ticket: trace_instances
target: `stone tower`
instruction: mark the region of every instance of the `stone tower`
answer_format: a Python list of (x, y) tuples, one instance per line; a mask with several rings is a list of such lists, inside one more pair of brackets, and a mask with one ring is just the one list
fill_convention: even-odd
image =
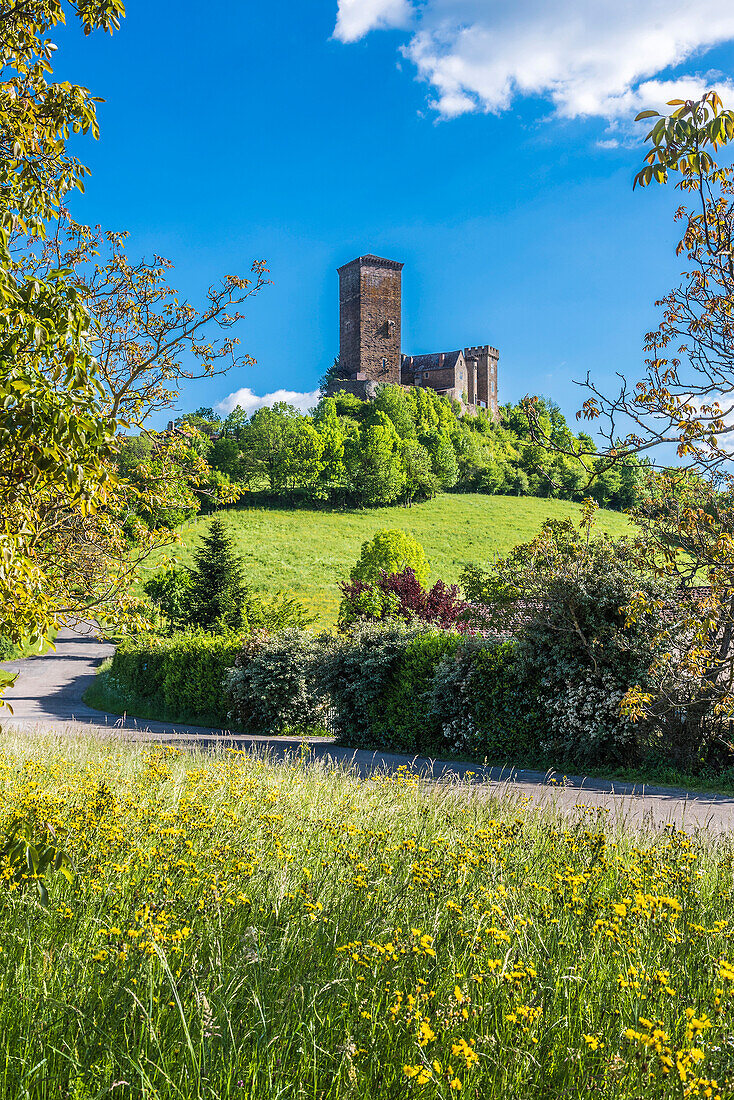
[(490, 345), (465, 348), (464, 353), (467, 363), (473, 361), (476, 365), (476, 398), (477, 404), (490, 410), (493, 414), (498, 415), (498, 363), (499, 353), (497, 349)]
[(372, 382), (401, 384), (401, 281), (402, 263), (366, 254), (357, 258), (339, 268), (340, 343), (339, 358), (341, 366), (350, 377), (356, 379), (359, 375)]

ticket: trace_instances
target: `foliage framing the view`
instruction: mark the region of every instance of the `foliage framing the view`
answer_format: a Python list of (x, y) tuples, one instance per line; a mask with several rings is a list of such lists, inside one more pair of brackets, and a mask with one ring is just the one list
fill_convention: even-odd
[[(719, 164), (714, 158), (734, 137), (734, 113), (725, 109), (717, 92), (709, 91), (698, 101), (671, 100), (668, 116), (653, 110), (640, 112), (639, 119), (655, 121), (645, 140), (652, 144), (634, 184), (666, 183), (677, 176), (676, 188), (688, 199), (675, 214), (684, 229), (676, 252), (687, 260), (680, 285), (658, 302), (664, 314), (658, 328), (647, 335), (645, 372), (636, 383), (623, 378), (618, 392), (606, 395), (589, 376), (584, 384), (589, 394), (579, 415), (591, 421), (606, 444), (602, 451), (572, 449), (587, 471), (590, 484), (599, 468), (609, 468), (634, 456), (645, 456), (651, 471), (647, 492), (631, 511), (642, 532), (637, 544), (639, 568), (678, 579), (683, 589), (680, 601), (663, 633), (669, 640), (651, 666), (648, 690), (641, 686), (628, 692), (623, 707), (632, 720), (677, 721), (709, 728), (710, 737), (718, 737), (734, 711), (734, 479), (731, 469), (731, 443), (734, 430), (734, 328), (731, 317), (734, 294), (734, 173), (731, 164)], [(534, 398), (524, 402), (534, 439), (558, 451), (540, 422)], [(628, 604), (628, 621), (632, 624), (651, 607), (642, 593)], [(691, 584), (695, 590), (689, 598), (683, 593)], [(671, 466), (671, 451), (678, 463)]]
[[(254, 263), (250, 281), (231, 276), (209, 291), (207, 305), (200, 313), (166, 284), (166, 260), (130, 262), (124, 252), (125, 234), (91, 230), (72, 221), (65, 206), (71, 190), (82, 190), (87, 168), (67, 151), (72, 134), (98, 135), (95, 97), (84, 87), (51, 80), (54, 45), (46, 35), (73, 13), (85, 32), (116, 30), (125, 11), (120, 0), (26, 0), (5, 5), (0, 15), (0, 382), (0, 632), (6, 643), (37, 641), (58, 623), (88, 617), (145, 625), (131, 587), (137, 564), (173, 536), (168, 523), (183, 501), (197, 509), (203, 497), (220, 504), (236, 500), (240, 489), (212, 473), (193, 437), (156, 439), (149, 460), (136, 465), (134, 477), (125, 477), (119, 461), (120, 433), (173, 402), (182, 381), (211, 375), (252, 359), (235, 355), (237, 340), (229, 332), (242, 315), (237, 307), (266, 283), (264, 263)], [(218, 343), (208, 333), (213, 325), (225, 334)]]
[[(63, 550), (75, 542), (83, 546), (94, 511), (107, 500), (111, 482), (107, 462), (112, 450), (115, 425), (100, 418), (100, 392), (87, 339), (88, 316), (65, 270), (49, 269), (43, 278), (28, 278), (16, 264), (9, 249), (9, 233), (23, 232), (42, 237), (47, 221), (58, 215), (63, 198), (72, 187), (81, 188), (86, 169), (65, 150), (70, 132), (96, 132), (95, 101), (85, 89), (67, 83), (49, 84), (53, 46), (44, 35), (65, 18), (62, 4), (51, 0), (9, 4), (0, 15), (0, 145), (2, 153), (0, 172), (0, 502), (0, 633), (14, 641), (43, 636), (59, 611), (87, 596), (93, 555), (64, 556)], [(86, 31), (116, 28), (125, 8), (115, 0), (87, 0), (72, 6)]]

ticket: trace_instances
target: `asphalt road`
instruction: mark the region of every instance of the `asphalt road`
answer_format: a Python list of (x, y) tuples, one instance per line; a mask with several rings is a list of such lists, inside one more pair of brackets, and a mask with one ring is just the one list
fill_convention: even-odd
[[(393, 770), (404, 765), (428, 779), (472, 785), (472, 792), (478, 796), (495, 795), (531, 799), (534, 806), (554, 806), (569, 812), (580, 804), (605, 811), (610, 824), (632, 824), (657, 828), (670, 823), (691, 831), (699, 829), (717, 833), (734, 830), (734, 798), (721, 795), (690, 793), (672, 788), (650, 787), (575, 776), (549, 778), (545, 773), (514, 769), (482, 768), (475, 765), (343, 748), (324, 738), (307, 739), (311, 757), (330, 766), (353, 766), (363, 777), (377, 770)], [(66, 629), (59, 631), (53, 651), (0, 666), (18, 674), (15, 684), (4, 695), (14, 712), (0, 711), (3, 726), (29, 734), (51, 732), (70, 734), (85, 732), (102, 736), (197, 746), (228, 746), (268, 753), (276, 760), (301, 752), (302, 741), (287, 737), (253, 738), (236, 732), (104, 714), (84, 704), (82, 697), (104, 659), (112, 655), (113, 645), (98, 640), (92, 628), (81, 631)]]

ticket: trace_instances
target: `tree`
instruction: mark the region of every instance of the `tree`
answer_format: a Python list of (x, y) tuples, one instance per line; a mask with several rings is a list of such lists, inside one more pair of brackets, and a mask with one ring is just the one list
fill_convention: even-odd
[(404, 475), (404, 500), (407, 505), (411, 505), (415, 497), (424, 498), (432, 497), (439, 486), (439, 480), (433, 471), (430, 456), (426, 448), (414, 438), (403, 438), (400, 443), (400, 458)]
[(405, 475), (400, 458), (400, 439), (392, 423), (384, 413), (373, 410), (369, 422), (361, 427), (358, 433), (348, 438), (345, 443), (345, 466), (350, 487), (357, 498), (369, 505), (389, 504), (398, 499), (404, 489)]
[(262, 285), (265, 270), (259, 265), (250, 284), (233, 278), (211, 291), (207, 307), (199, 314), (165, 285), (166, 261), (131, 264), (124, 255), (124, 234), (102, 234), (71, 223), (63, 205), (71, 188), (82, 188), (87, 169), (67, 151), (70, 132), (97, 135), (95, 99), (87, 90), (69, 83), (49, 83), (54, 47), (46, 37), (70, 9), (80, 18), (84, 31), (116, 29), (124, 10), (121, 0), (27, 0), (11, 1), (0, 14), (0, 53), (4, 75), (0, 88), (0, 223), (10, 235), (0, 241), (0, 555), (4, 563), (0, 583), (0, 633), (15, 639), (40, 637), (54, 622), (92, 615), (100, 622), (132, 615), (139, 602), (130, 590), (137, 564), (172, 534), (167, 528), (152, 531), (140, 519), (146, 508), (178, 505), (182, 478), (223, 500), (226, 485), (206, 485), (211, 473), (194, 446), (154, 443), (149, 462), (136, 469), (135, 478), (121, 479), (116, 452), (123, 445), (116, 433), (170, 403), (182, 379), (214, 373), (235, 360), (232, 336), (213, 343), (205, 327), (232, 328), (238, 301)]
[(147, 580), (144, 586), (145, 592), (167, 621), (168, 629), (174, 631), (194, 627), (215, 633), (266, 631), (277, 632), (291, 628), (303, 628), (315, 621), (294, 594), (283, 590), (267, 595), (254, 592), (244, 578), (243, 565), (235, 550), (233, 541), (221, 520), (214, 518), (196, 553), (193, 569), (170, 564)]
[(415, 412), (413, 417), (418, 433), (432, 430), (439, 426), (439, 412), (434, 399), (433, 391), (423, 387), (415, 387), (412, 393), (415, 408)]
[[(22, 267), (32, 277), (60, 268), (70, 272), (69, 278), (90, 318), (88, 341), (98, 363), (98, 376), (103, 388), (105, 410), (110, 417), (141, 426), (150, 415), (172, 407), (183, 383), (226, 373), (234, 367), (256, 363), (250, 355), (237, 355), (239, 340), (230, 333), (244, 315), (240, 307), (268, 284), (265, 262), (252, 263), (250, 279), (230, 275), (206, 292), (206, 304), (199, 309), (180, 297), (167, 281), (173, 265), (161, 256), (131, 262), (126, 253), (126, 232), (101, 232), (65, 219), (39, 249), (32, 250), (23, 257)], [(193, 415), (200, 420), (214, 419), (213, 410), (204, 408)]]
[(319, 405), (316, 416), (316, 426), (322, 441), (323, 446), (320, 477), (325, 484), (332, 487), (343, 485), (346, 473), (344, 463), (345, 433), (338, 417), (334, 398), (323, 398)]
[(373, 405), (374, 409), (383, 413), (392, 422), (399, 437), (403, 439), (415, 436), (416, 432), (409, 405), (402, 387), (396, 385), (384, 384), (379, 386)]
[(371, 403), (362, 400), (354, 394), (344, 391), (337, 391), (334, 395), (337, 416), (343, 421), (351, 421), (358, 425), (368, 420), (371, 412)]
[(213, 439), (222, 431), (222, 420), (211, 407), (200, 407), (193, 412), (178, 418), (174, 421), (174, 426), (178, 427), (189, 426), (195, 427), (198, 431)]
[[(81, 22), (85, 35), (96, 29), (109, 32), (118, 29), (125, 9), (122, 0), (72, 0), (66, 5), (60, 0), (8, 0), (0, 14), (0, 194), (0, 223), (6, 231), (27, 231), (39, 236), (44, 236), (46, 222), (58, 216), (66, 196), (73, 187), (83, 191), (83, 182), (88, 170), (68, 152), (66, 141), (70, 132), (98, 135), (95, 99), (87, 89), (66, 82), (48, 83), (55, 46), (47, 37), (49, 30), (65, 22), (65, 8), (71, 9)], [(3, 268), (8, 262), (7, 252), (3, 257)]]
[(239, 444), (233, 436), (223, 434), (214, 440), (207, 456), (211, 467), (227, 475), (233, 481), (239, 480), (242, 474), (242, 459)]
[(349, 376), (348, 371), (340, 366), (339, 356), (337, 356), (330, 367), (328, 367), (319, 382), (320, 395), (325, 396), (329, 388), (341, 381), (346, 380)]
[[(558, 409), (551, 402), (543, 402), (542, 423), (552, 435), (550, 446), (531, 438), (527, 418), (520, 408), (506, 405), (504, 423), (485, 416), (456, 415), (448, 401), (432, 391), (404, 393), (399, 387), (382, 387), (375, 402), (364, 401), (349, 393), (322, 398), (311, 416), (285, 405), (258, 411), (250, 424), (243, 409), (236, 409), (223, 421), (205, 407), (176, 421), (178, 430), (198, 429), (200, 454), (211, 469), (203, 472), (195, 492), (204, 511), (225, 501), (224, 492), (236, 493), (244, 482), (266, 482), (274, 495), (302, 492), (312, 499), (343, 496), (345, 489), (357, 503), (383, 505), (402, 500), (407, 506), (436, 492), (457, 487), (463, 492), (535, 494), (579, 500), (588, 494), (588, 473), (576, 455), (576, 448), (594, 455), (601, 468), (591, 492), (606, 507), (626, 507), (637, 500), (643, 467), (633, 455), (613, 467), (594, 450), (591, 438), (582, 431), (576, 440)], [(423, 425), (417, 434), (411, 423), (420, 410)], [(554, 440), (574, 449), (573, 454), (557, 450)]]
[[(60, 324), (54, 331), (66, 297), (59, 287), (60, 303), (52, 286), (44, 304), (29, 302), (23, 321), (35, 329), (38, 309), (45, 317), (44, 339), (34, 352), (20, 353), (18, 334), (0, 317), (0, 560), (0, 634), (15, 642), (40, 639), (58, 615), (72, 614), (102, 598), (98, 565), (105, 564), (105, 584), (115, 585), (107, 567), (121, 544), (109, 530), (102, 549), (94, 538), (101, 522), (99, 513), (114, 488), (107, 463), (113, 453), (114, 437), (110, 423), (99, 416), (99, 397), (92, 366), (73, 333)], [(70, 365), (49, 366), (55, 354), (62, 354)], [(19, 321), (20, 310), (14, 310), (13, 319)]]
[(222, 521), (214, 518), (195, 555), (189, 594), (189, 610), (186, 616), (187, 622), (202, 629), (215, 632), (242, 629), (245, 624), (245, 608), (249, 589), (244, 580), (242, 564), (235, 551), (233, 541)]
[[(115, 423), (101, 418), (101, 392), (88, 340), (88, 316), (78, 293), (64, 271), (50, 270), (41, 278), (28, 278), (9, 250), (8, 232), (25, 232), (41, 238), (71, 187), (82, 187), (86, 170), (65, 148), (69, 131), (97, 133), (95, 101), (87, 90), (67, 83), (48, 84), (53, 48), (46, 33), (65, 18), (59, 0), (28, 0), (7, 5), (0, 15), (0, 225), (5, 230), (0, 238), (0, 568), (0, 634), (16, 641), (41, 638), (57, 617), (106, 603), (126, 574), (117, 533), (100, 515), (115, 487), (109, 465), (114, 446)], [(80, 0), (72, 5), (85, 30), (114, 30), (124, 9), (119, 0)]]
[[(524, 406), (535, 440), (576, 457), (584, 466), (589, 484), (609, 470), (644, 456), (646, 463), (644, 491), (631, 511), (641, 530), (638, 546), (639, 566), (675, 579), (682, 585), (681, 595), (662, 634), (659, 655), (649, 670), (648, 687), (638, 686), (627, 693), (623, 706), (632, 719), (657, 722), (661, 729), (688, 729), (701, 745), (730, 743), (727, 723), (734, 713), (734, 514), (731, 504), (734, 482), (731, 461), (734, 426), (734, 343), (731, 317), (734, 306), (734, 176), (731, 165), (718, 165), (713, 156), (734, 139), (734, 112), (725, 110), (717, 93), (712, 90), (696, 101), (672, 100), (670, 115), (644, 110), (637, 118), (653, 120), (646, 140), (651, 147), (634, 183), (642, 187), (676, 178), (676, 187), (691, 204), (681, 206), (676, 215), (684, 230), (676, 252), (686, 258), (681, 283), (657, 304), (662, 308), (662, 321), (645, 339), (645, 371), (637, 381), (622, 378), (618, 392), (604, 394), (589, 375), (584, 382), (588, 395), (579, 414), (595, 424), (603, 445), (598, 453), (580, 438), (573, 444), (551, 439), (541, 421), (536, 400), (527, 397)], [(629, 603), (628, 618), (633, 623), (649, 606), (644, 593)], [(677, 455), (679, 469), (670, 470), (670, 451)], [(703, 582), (708, 586), (703, 592), (694, 587)]]
[(324, 449), (324, 440), (310, 419), (302, 415), (288, 421), (285, 435), (286, 455), (282, 474), (284, 486), (291, 491), (299, 489), (313, 493), (317, 488), (322, 470), (322, 457)]
[(150, 577), (144, 584), (144, 590), (154, 604), (169, 621), (173, 629), (178, 629), (188, 624), (191, 608), (192, 572), (185, 567), (173, 565), (162, 570)]
[(425, 433), (420, 437), (429, 454), (432, 468), (440, 487), (446, 489), (452, 488), (456, 485), (459, 475), (459, 468), (455, 450), (451, 440), (447, 433), (443, 431), (435, 431), (430, 433)]
[(384, 529), (377, 532), (372, 539), (365, 541), (362, 546), (359, 560), (350, 572), (351, 579), (371, 584), (377, 583), (383, 573), (390, 574), (401, 573), (406, 569), (411, 569), (419, 584), (424, 588), (430, 574), (430, 569), (422, 545), (409, 533), (393, 529)]
[(170, 531), (202, 510), (207, 511), (235, 501), (241, 494), (241, 487), (229, 474), (217, 468), (211, 457), (216, 445), (187, 422), (182, 428), (159, 433), (150, 430), (134, 436), (118, 437), (115, 464), (121, 480), (117, 503), (119, 507), (128, 501), (129, 508), (123, 523), (132, 544), (140, 547), (144, 541), (140, 526), (141, 520), (154, 544), (170, 542)]
[(297, 487), (311, 487), (317, 483), (321, 468), (321, 455), (323, 451), (323, 441), (309, 419), (305, 417), (294, 407), (279, 401), (271, 407), (257, 409), (243, 433), (243, 464), (252, 476), (266, 477), (270, 490), (274, 493), (284, 489), (291, 490)]

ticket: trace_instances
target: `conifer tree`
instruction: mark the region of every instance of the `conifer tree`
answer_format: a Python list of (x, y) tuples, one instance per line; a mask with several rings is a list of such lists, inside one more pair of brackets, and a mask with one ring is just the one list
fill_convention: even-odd
[(190, 609), (188, 617), (189, 624), (214, 632), (241, 629), (245, 624), (248, 587), (243, 577), (242, 563), (235, 552), (232, 539), (221, 520), (214, 519), (195, 554), (195, 563), (191, 573)]

